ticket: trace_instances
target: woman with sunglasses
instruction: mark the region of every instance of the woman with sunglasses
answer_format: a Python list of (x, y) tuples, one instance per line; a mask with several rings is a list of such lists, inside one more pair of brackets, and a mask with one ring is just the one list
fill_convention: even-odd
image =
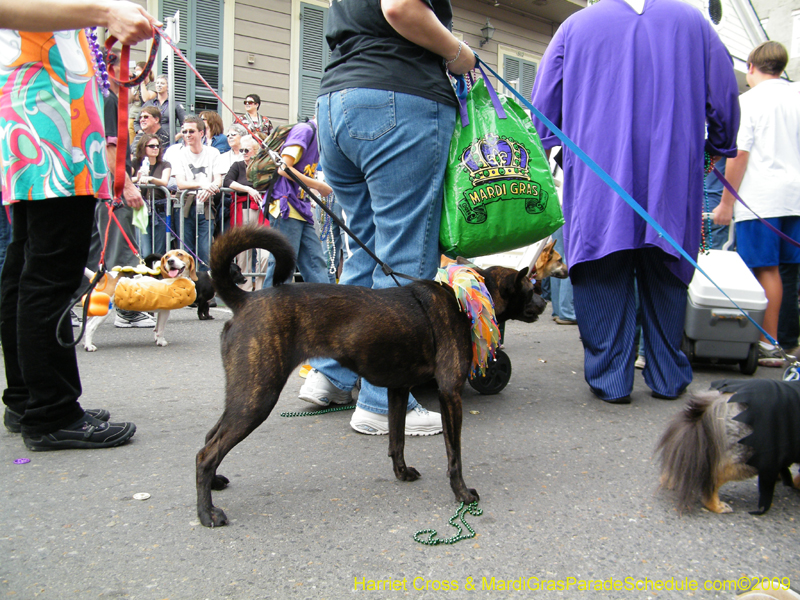
[[(138, 144), (133, 164), (136, 174), (132, 182), (143, 185), (167, 186), (172, 169), (170, 163), (163, 159), (163, 146), (159, 136), (152, 134), (144, 134)], [(142, 195), (147, 199), (151, 221), (148, 225), (147, 232), (141, 234), (141, 247), (143, 255), (154, 253), (164, 254), (166, 250), (166, 192), (162, 189), (155, 189)], [(141, 169), (146, 157), (150, 168)]]
[(269, 118), (258, 114), (261, 103), (260, 97), (256, 94), (248, 94), (244, 100), (245, 114), (239, 116), (244, 125), (252, 134), (257, 135), (262, 138), (268, 137), (274, 128)]
[[(225, 220), (225, 228), (253, 224), (264, 221), (261, 212), (262, 194), (252, 187), (247, 178), (247, 168), (259, 149), (259, 141), (252, 136), (248, 135), (241, 138), (240, 149), (241, 161), (234, 162), (224, 180), (223, 187), (232, 189), (236, 192), (230, 213), (230, 218)], [(236, 261), (243, 272), (250, 272), (253, 267), (252, 262), (252, 249), (238, 255)], [(260, 289), (264, 277), (256, 279), (253, 289)], [(264, 273), (266, 270), (266, 265), (264, 265)]]

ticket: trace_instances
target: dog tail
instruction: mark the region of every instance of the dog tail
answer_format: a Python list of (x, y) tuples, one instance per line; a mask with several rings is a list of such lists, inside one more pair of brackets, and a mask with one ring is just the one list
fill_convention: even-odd
[(690, 510), (693, 504), (700, 498), (710, 498), (716, 488), (717, 473), (723, 461), (726, 450), (726, 420), (728, 395), (714, 392), (701, 395), (695, 395), (689, 399), (683, 411), (674, 417), (659, 440), (656, 450), (660, 455), (661, 474), (660, 487), (676, 491), (678, 505), (680, 510)]
[(210, 266), (213, 283), (217, 293), (227, 305), (235, 312), (246, 302), (249, 293), (240, 289), (232, 279), (230, 266), (232, 261), (240, 253), (253, 248), (259, 248), (269, 251), (275, 260), (273, 280), (277, 282), (285, 282), (295, 271), (295, 253), (285, 236), (272, 228), (255, 225), (233, 228), (217, 238), (213, 243), (210, 254)]

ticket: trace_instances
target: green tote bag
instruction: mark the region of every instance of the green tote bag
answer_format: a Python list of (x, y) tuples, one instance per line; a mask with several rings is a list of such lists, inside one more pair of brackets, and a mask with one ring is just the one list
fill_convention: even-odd
[(440, 248), (445, 255), (471, 257), (493, 254), (527, 246), (550, 235), (564, 223), (549, 165), (538, 135), (528, 114), (512, 98), (498, 97), (484, 74), (461, 102), (461, 120), (457, 122), (450, 146), (448, 163), (444, 183), (444, 202), (440, 233)]

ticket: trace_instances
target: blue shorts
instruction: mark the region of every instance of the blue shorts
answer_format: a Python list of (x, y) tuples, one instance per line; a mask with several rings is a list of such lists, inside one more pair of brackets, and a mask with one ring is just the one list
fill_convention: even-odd
[[(751, 268), (777, 266), (781, 264), (795, 264), (800, 263), (800, 247), (794, 245), (783, 239), (757, 219), (736, 222), (735, 227), (737, 250), (747, 266)], [(790, 216), (764, 219), (770, 224), (792, 239), (800, 242), (800, 217)]]

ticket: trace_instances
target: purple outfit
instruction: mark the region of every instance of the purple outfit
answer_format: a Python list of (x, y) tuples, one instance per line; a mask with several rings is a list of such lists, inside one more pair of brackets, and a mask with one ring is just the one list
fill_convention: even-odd
[[(561, 26), (545, 52), (532, 92), (533, 104), (617, 181), (693, 258), (698, 254), (701, 230), (704, 148), (712, 155), (735, 156), (739, 114), (736, 79), (729, 54), (710, 25), (697, 9), (679, 0), (646, 0), (642, 15), (622, 0), (604, 0), (571, 16)], [(593, 393), (605, 402), (629, 403), (634, 380), (635, 337), (637, 329), (636, 290), (639, 298), (646, 365), (642, 375), (656, 397), (677, 398), (692, 380), (692, 367), (681, 349), (688, 285), (695, 270), (585, 164), (566, 148), (563, 155), (564, 183), (563, 191), (564, 235), (573, 289), (575, 311), (584, 347), (584, 375)], [(537, 118), (534, 122), (545, 149), (561, 143)]]
[[(605, 0), (576, 13), (561, 25), (546, 51), (533, 87), (532, 104), (567, 134), (661, 224), (691, 257), (698, 254), (703, 196), (703, 149), (712, 155), (735, 156), (739, 117), (738, 92), (730, 56), (710, 24), (696, 8), (678, 0), (647, 0), (641, 16), (622, 0)], [(679, 253), (653, 230), (628, 205), (572, 153), (565, 149), (563, 200), (566, 252), (571, 265), (598, 259), (616, 251), (655, 246), (677, 259)], [(695, 270), (683, 259), (668, 266), (687, 285)], [(537, 118), (533, 120), (545, 149), (561, 143)], [(708, 120), (708, 140), (704, 143), (704, 126)]]
[[(308, 123), (299, 123), (293, 127), (288, 135), (283, 147), (298, 146), (303, 148), (302, 156), (294, 165), (294, 169), (313, 179), (319, 162), (319, 152), (317, 144), (315, 127)], [(273, 190), (272, 198), (280, 201), (280, 214), (283, 219), (289, 218), (289, 203), (309, 223), (313, 224), (313, 217), (311, 212), (310, 201), (303, 190), (294, 182), (284, 177), (279, 176)]]

